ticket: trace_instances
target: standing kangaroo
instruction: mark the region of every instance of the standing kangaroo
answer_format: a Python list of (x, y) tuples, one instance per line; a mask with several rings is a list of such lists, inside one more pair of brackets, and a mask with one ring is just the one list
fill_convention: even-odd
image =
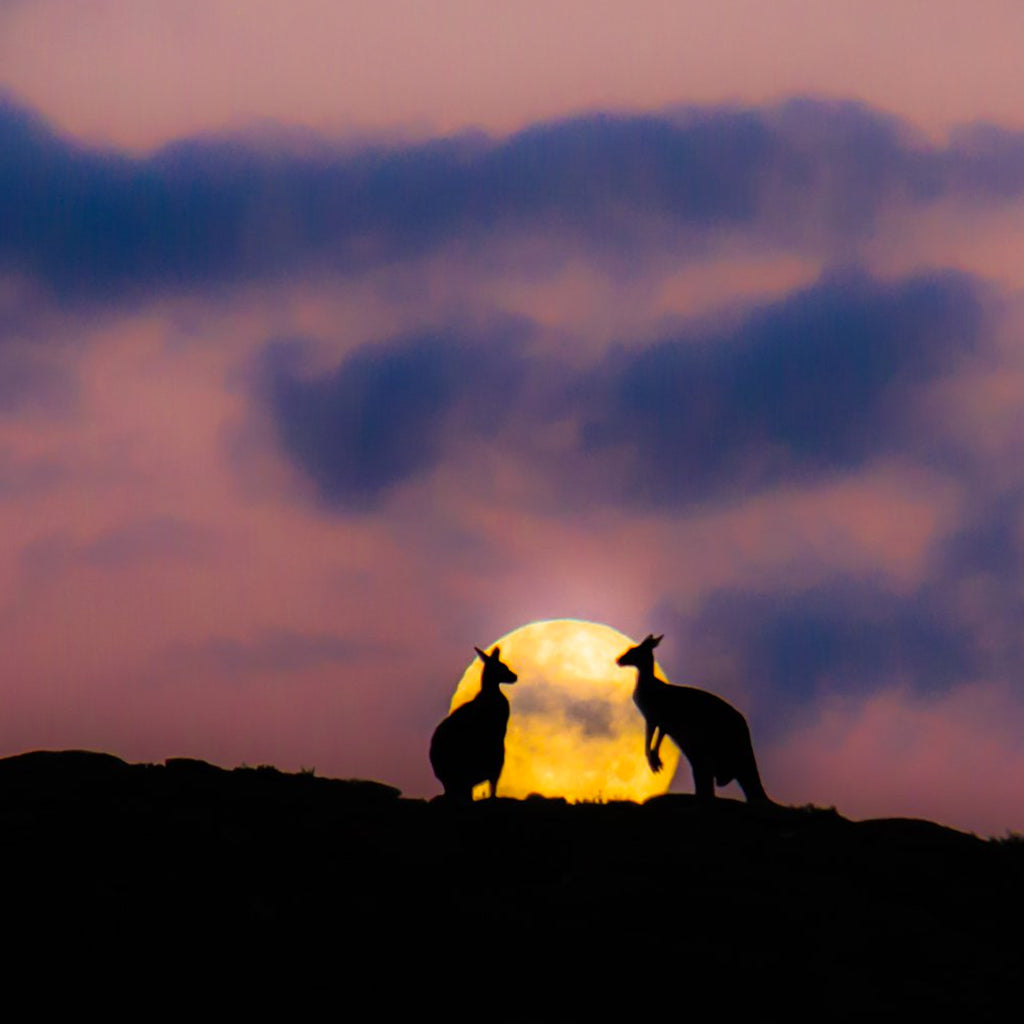
[(633, 697), (646, 722), (645, 753), (652, 771), (659, 772), (663, 766), (658, 752), (665, 735), (669, 735), (690, 762), (697, 797), (702, 800), (714, 799), (714, 785), (723, 786), (735, 779), (742, 789), (747, 801), (771, 802), (763, 787), (753, 752), (748, 725), (743, 715), (725, 701), (712, 693), (691, 687), (672, 685), (656, 677), (654, 669), (654, 651), (663, 637), (649, 634), (642, 642), (624, 652), (616, 661), (619, 666), (637, 668), (637, 681)]
[(455, 709), (437, 727), (432, 737), (429, 755), (434, 774), (443, 785), (446, 798), (471, 802), (473, 787), (486, 781), (490, 783), (490, 795), (493, 799), (504, 762), (504, 742), (509, 714), (509, 702), (500, 689), (501, 684), (516, 682), (517, 676), (500, 659), (500, 648), (496, 646), (490, 654), (474, 647), (483, 664), (480, 693), (471, 700)]

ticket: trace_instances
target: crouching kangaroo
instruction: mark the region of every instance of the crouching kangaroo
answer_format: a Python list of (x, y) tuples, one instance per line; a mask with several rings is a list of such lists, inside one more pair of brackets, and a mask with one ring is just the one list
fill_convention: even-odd
[(633, 697), (646, 722), (645, 753), (652, 771), (659, 772), (663, 766), (658, 752), (665, 735), (671, 737), (691, 764), (697, 798), (704, 800), (714, 798), (714, 785), (723, 786), (735, 779), (742, 789), (747, 801), (771, 802), (762, 784), (753, 751), (748, 725), (742, 714), (725, 701), (712, 693), (691, 687), (672, 685), (656, 677), (654, 669), (654, 650), (663, 638), (649, 635), (641, 643), (625, 651), (616, 661), (619, 666), (637, 668), (637, 681)]
[(518, 677), (500, 659), (500, 648), (496, 646), (490, 654), (474, 647), (483, 664), (480, 693), (475, 697), (457, 708), (437, 726), (431, 741), (429, 755), (434, 774), (442, 784), (447, 798), (471, 802), (473, 787), (486, 781), (490, 783), (490, 796), (495, 798), (497, 784), (504, 764), (504, 742), (509, 714), (509, 703), (499, 685), (515, 683)]

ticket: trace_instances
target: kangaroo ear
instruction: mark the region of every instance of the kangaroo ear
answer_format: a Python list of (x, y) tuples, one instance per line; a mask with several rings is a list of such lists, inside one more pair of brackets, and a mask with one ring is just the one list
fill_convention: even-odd
[(480, 658), (482, 660), (486, 662), (489, 656), (482, 650), (478, 647), (473, 646), (476, 653)]
[(500, 647), (496, 646), (490, 654), (489, 657), (495, 659), (499, 658), (500, 654)]
[(652, 640), (651, 647), (657, 647), (660, 643), (664, 636), (663, 634), (655, 638), (653, 635), (649, 638)]

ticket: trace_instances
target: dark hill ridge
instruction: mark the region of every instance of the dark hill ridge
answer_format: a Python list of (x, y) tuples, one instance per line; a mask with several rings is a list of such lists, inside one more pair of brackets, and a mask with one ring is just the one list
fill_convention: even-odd
[(591, 1021), (661, 1009), (691, 1020), (744, 1015), (756, 1020), (906, 1018), (968, 1012), (973, 1020), (1001, 1018), (1018, 1000), (1024, 907), (1024, 842), (990, 841), (920, 820), (851, 821), (832, 810), (753, 807), (725, 799), (708, 808), (681, 794), (646, 802), (569, 805), (559, 800), (496, 800), (465, 807), (401, 798), (398, 790), (378, 783), (282, 773), (270, 767), (222, 769), (188, 758), (135, 766), (104, 753), (36, 752), (0, 760), (0, 863), (8, 886), (2, 915), (6, 934), (19, 936), (22, 952), (41, 949), (62, 972), (82, 970), (92, 981), (116, 969), (118, 994), (127, 998), (196, 998), (229, 1003), (235, 1013), (284, 999), (293, 1016), (307, 1000), (330, 997), (334, 1014), (388, 1018), (429, 1007), (448, 1019)]

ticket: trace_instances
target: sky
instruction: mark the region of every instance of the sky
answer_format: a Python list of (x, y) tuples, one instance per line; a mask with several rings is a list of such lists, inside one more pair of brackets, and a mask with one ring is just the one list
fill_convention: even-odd
[(921, 816), (990, 836), (1024, 830), (1024, 269), (1019, 242), (1024, 228), (1024, 8), (1016, 0), (724, 1), (522, 0), (516, 3), (307, 0), (0, 0), (0, 527), (0, 631), (5, 647), (0, 753), (65, 747), (103, 749), (137, 762), (184, 756), (387, 781), (411, 797), (437, 794), (425, 749), (474, 650), (533, 620), (566, 616), (603, 622), (634, 637), (665, 633), (658, 657), (669, 679), (717, 691), (747, 714), (768, 792), (783, 803), (833, 805), (851, 817)]

